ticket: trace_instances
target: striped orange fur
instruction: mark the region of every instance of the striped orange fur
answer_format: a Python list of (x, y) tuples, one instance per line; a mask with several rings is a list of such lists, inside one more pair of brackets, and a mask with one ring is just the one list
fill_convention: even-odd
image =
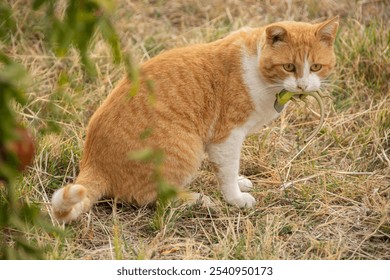
[[(84, 151), (80, 165), (80, 172), (75, 183), (57, 191), (53, 197), (53, 210), (58, 220), (67, 221), (77, 218), (79, 214), (86, 211), (101, 197), (112, 197), (139, 205), (147, 205), (155, 202), (157, 198), (156, 184), (153, 178), (153, 164), (130, 160), (129, 154), (147, 147), (162, 150), (164, 154), (162, 169), (163, 176), (171, 184), (181, 188), (189, 184), (201, 163), (204, 152), (208, 153), (210, 160), (215, 163), (221, 190), (227, 202), (240, 207), (254, 207), (255, 199), (247, 192), (252, 185), (248, 179), (238, 177), (240, 148), (245, 136), (273, 120), (280, 114), (272, 108), (276, 93), (287, 87), (292, 91), (298, 91), (305, 87), (319, 87), (318, 82), (329, 74), (335, 63), (333, 44), (338, 25), (338, 17), (316, 24), (296, 22), (282, 22), (259, 28), (241, 30), (214, 42), (166, 51), (144, 63), (140, 68), (140, 88), (135, 96), (130, 97), (131, 83), (127, 77), (123, 79), (93, 115), (88, 125)], [(151, 102), (148, 80), (153, 82), (153, 94), (155, 101)], [(314, 64), (322, 65), (321, 69), (315, 72), (310, 70)], [(286, 71), (286, 64), (293, 64), (295, 72)], [(143, 139), (139, 136), (149, 129), (151, 135)], [(74, 194), (80, 198), (71, 198)]]

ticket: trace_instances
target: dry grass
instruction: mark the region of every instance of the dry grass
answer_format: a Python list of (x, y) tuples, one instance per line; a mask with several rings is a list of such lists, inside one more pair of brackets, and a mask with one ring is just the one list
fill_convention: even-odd
[[(256, 210), (239, 210), (224, 203), (216, 186), (216, 179), (206, 161), (190, 188), (211, 196), (218, 203), (214, 209), (173, 205), (162, 214), (147, 208), (136, 209), (128, 205), (114, 205), (111, 200), (100, 203), (79, 221), (66, 227), (66, 236), (57, 238), (35, 230), (28, 233), (28, 237), (47, 247), (47, 258), (56, 259), (390, 259), (390, 90), (389, 26), (390, 12), (387, 1), (349, 1), (345, 0), (303, 1), (221, 1), (186, 0), (164, 1), (118, 1), (115, 23), (125, 49), (130, 50), (136, 61), (144, 61), (163, 50), (194, 43), (211, 41), (243, 26), (256, 26), (279, 20), (290, 19), (306, 21), (338, 14), (343, 18), (336, 48), (338, 57), (336, 75), (329, 82), (327, 90), (334, 100), (326, 100), (327, 118), (320, 135), (307, 146), (301, 140), (312, 130), (318, 121), (299, 104), (290, 106), (280, 119), (247, 140), (242, 153), (241, 172), (252, 180), (255, 186), (253, 193), (258, 202)], [(29, 103), (20, 112), (24, 120), (36, 133), (38, 149), (34, 164), (20, 181), (18, 193), (32, 203), (37, 203), (50, 220), (49, 198), (54, 189), (75, 178), (88, 118), (112, 89), (115, 83), (123, 75), (123, 70), (113, 65), (107, 47), (97, 36), (90, 54), (96, 59), (98, 78), (90, 79), (82, 72), (77, 54), (73, 51), (65, 58), (56, 58), (45, 45), (38, 18), (43, 15), (30, 13), (25, 0), (11, 0), (18, 23), (18, 31), (13, 37), (13, 46), (5, 51), (26, 66), (35, 81), (28, 91)], [(57, 134), (42, 134), (37, 131), (47, 128), (47, 122), (60, 125), (61, 131)]]

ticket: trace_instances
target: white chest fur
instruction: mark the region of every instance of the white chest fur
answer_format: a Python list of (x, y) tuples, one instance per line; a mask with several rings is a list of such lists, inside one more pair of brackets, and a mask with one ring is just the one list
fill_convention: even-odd
[(242, 128), (247, 130), (247, 134), (255, 132), (279, 116), (279, 113), (275, 110), (274, 105), (276, 94), (283, 89), (283, 85), (271, 85), (264, 82), (261, 77), (259, 71), (259, 55), (249, 55), (244, 52), (242, 59), (243, 77), (242, 77), (255, 108), (255, 110), (249, 118)]
[(228, 137), (222, 143), (210, 144), (206, 148), (210, 160), (217, 166), (218, 170), (217, 174), (222, 192), (226, 201), (231, 204), (241, 207), (253, 207), (257, 201), (249, 194), (242, 191), (238, 178), (240, 154), (241, 147), (244, 140), (248, 133), (254, 132), (261, 127), (275, 119), (280, 114), (274, 109), (274, 104), (276, 97), (276, 93), (283, 89), (280, 86), (268, 85), (263, 82), (259, 73), (258, 66), (259, 56), (253, 56), (243, 55), (242, 62), (242, 77), (255, 108), (246, 122), (242, 125), (233, 129)]

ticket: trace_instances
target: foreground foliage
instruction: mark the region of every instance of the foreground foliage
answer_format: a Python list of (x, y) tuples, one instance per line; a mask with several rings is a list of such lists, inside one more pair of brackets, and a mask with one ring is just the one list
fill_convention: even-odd
[[(338, 61), (337, 70), (333, 78), (326, 82), (327, 93), (333, 97), (325, 101), (326, 121), (320, 135), (307, 145), (302, 141), (319, 122), (305, 108), (298, 105), (290, 106), (280, 119), (246, 141), (242, 152), (241, 173), (251, 179), (255, 186), (253, 193), (259, 203), (253, 211), (241, 210), (225, 205), (216, 186), (217, 181), (206, 159), (199, 175), (190, 187), (213, 198), (218, 206), (209, 209), (198, 206), (189, 207), (173, 205), (167, 209), (134, 208), (129, 205), (115, 204), (112, 200), (103, 201), (79, 221), (66, 227), (67, 235), (61, 238), (33, 227), (17, 233), (42, 248), (50, 247), (42, 256), (51, 259), (257, 259), (388, 259), (390, 250), (390, 139), (390, 107), (389, 76), (390, 55), (389, 12), (383, 1), (354, 3), (350, 1), (303, 1), (281, 2), (271, 5), (252, 0), (236, 1), (176, 1), (118, 1), (113, 28), (117, 30), (122, 45), (133, 54), (136, 61), (143, 61), (165, 50), (194, 43), (209, 42), (247, 25), (256, 26), (283, 19), (308, 20), (340, 14), (342, 19), (336, 47)], [(35, 134), (38, 142), (36, 157), (33, 165), (24, 176), (14, 180), (15, 198), (24, 200), (40, 209), (53, 226), (58, 224), (50, 217), (49, 198), (55, 189), (75, 178), (87, 121), (96, 108), (127, 70), (112, 63), (112, 51), (103, 35), (92, 35), (89, 55), (96, 79), (85, 74), (82, 55), (70, 47), (65, 57), (55, 57), (46, 43), (45, 24), (40, 21), (46, 11), (44, 6), (34, 12), (21, 2), (10, 1), (14, 16), (15, 32), (8, 34), (11, 43), (17, 39), (18, 44), (3, 44), (1, 50), (29, 71), (32, 82), (26, 92), (25, 102), (15, 107), (20, 117)], [(7, 245), (12, 243), (17, 231), (2, 230)], [(54, 11), (61, 13), (65, 8), (60, 5)], [(61, 128), (57, 134), (52, 133), (53, 128)]]
[[(35, 239), (28, 236), (32, 232), (39, 234), (40, 230), (56, 237), (62, 236), (60, 231), (46, 222), (40, 214), (40, 208), (35, 204), (17, 194), (19, 186), (16, 182), (20, 176), (22, 156), (12, 146), (21, 141), (21, 146), (26, 145), (26, 139), (20, 139), (20, 130), (25, 131), (19, 117), (14, 111), (15, 107), (20, 108), (26, 106), (26, 86), (27, 73), (23, 66), (15, 61), (11, 54), (14, 41), (18, 45), (24, 34), (18, 34), (21, 22), (18, 21), (17, 4), (0, 2), (0, 39), (2, 43), (0, 51), (0, 183), (1, 190), (0, 197), (0, 230), (1, 234), (0, 247), (0, 259), (11, 259), (44, 258), (45, 246), (39, 245)], [(55, 9), (59, 6), (59, 1), (47, 0), (35, 0), (31, 6), (27, 5), (27, 11), (32, 12), (44, 6), (46, 16), (26, 28), (31, 29), (42, 27), (44, 36), (50, 38), (50, 47), (54, 49), (58, 55), (65, 55), (71, 47), (76, 47), (80, 54), (82, 63), (92, 75), (96, 71), (87, 53), (96, 29), (99, 29), (100, 33), (111, 47), (115, 61), (119, 62), (121, 58), (119, 45), (119, 41), (108, 17), (108, 13), (113, 11), (113, 6), (111, 1), (70, 0), (65, 3), (63, 17), (55, 13)], [(45, 129), (45, 133), (59, 127), (55, 122), (44, 120), (43, 124), (51, 129)], [(54, 109), (49, 109), (47, 113), (52, 114)]]

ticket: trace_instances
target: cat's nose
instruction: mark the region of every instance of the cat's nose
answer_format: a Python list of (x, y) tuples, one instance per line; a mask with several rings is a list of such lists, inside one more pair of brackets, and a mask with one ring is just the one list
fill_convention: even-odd
[(298, 83), (297, 85), (297, 89), (301, 90), (302, 91), (306, 91), (308, 87), (309, 86), (305, 83)]

